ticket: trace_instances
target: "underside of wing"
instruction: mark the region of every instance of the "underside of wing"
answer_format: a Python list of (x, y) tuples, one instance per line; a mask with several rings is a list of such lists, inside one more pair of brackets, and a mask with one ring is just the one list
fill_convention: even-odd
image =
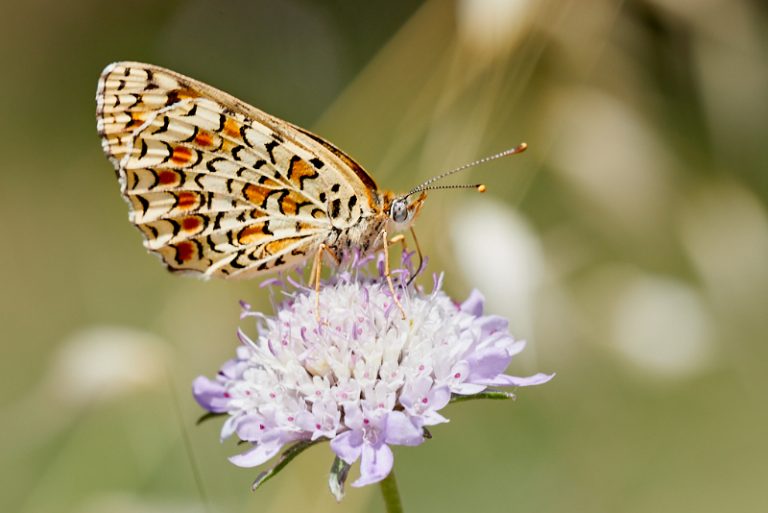
[(363, 182), (351, 158), (348, 163), (321, 140), (209, 86), (158, 67), (136, 63), (116, 63), (103, 70), (97, 93), (97, 120), (104, 150), (117, 170), (122, 192), (131, 207), (130, 220), (143, 232), (146, 247), (159, 255), (171, 270), (199, 272), (207, 276), (241, 277), (290, 266), (302, 261), (335, 230), (343, 230), (371, 214), (374, 200), (360, 196), (371, 193), (369, 185)]

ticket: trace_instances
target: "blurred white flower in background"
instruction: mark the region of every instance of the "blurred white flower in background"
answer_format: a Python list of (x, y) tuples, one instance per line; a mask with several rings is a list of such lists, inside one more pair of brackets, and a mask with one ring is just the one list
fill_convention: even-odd
[(699, 294), (691, 287), (679, 281), (647, 275), (636, 275), (619, 286), (612, 317), (611, 339), (618, 353), (639, 369), (665, 377), (685, 376), (702, 370), (712, 361), (714, 333), (710, 315)]
[(680, 237), (688, 256), (704, 283), (710, 298), (718, 307), (738, 318), (750, 318), (758, 322), (765, 319), (765, 306), (768, 299), (768, 213), (753, 192), (733, 182), (703, 184), (679, 204), (678, 223)]
[[(552, 154), (552, 161), (558, 174), (583, 198), (583, 202), (604, 215), (601, 219), (614, 229), (618, 228), (644, 232), (655, 232), (664, 222), (671, 202), (673, 162), (649, 124), (624, 103), (604, 93), (594, 90), (570, 90), (554, 97), (550, 116), (545, 116), (555, 143)], [(623, 232), (615, 232), (623, 237)]]
[(585, 335), (587, 342), (600, 345), (618, 356), (632, 368), (646, 376), (664, 379), (685, 379), (705, 370), (713, 364), (716, 351), (716, 329), (711, 318), (710, 306), (695, 287), (680, 280), (649, 273), (627, 264), (605, 264), (585, 278), (579, 290), (580, 313), (586, 321), (583, 325), (591, 327)]
[(460, 41), (480, 57), (485, 59), (502, 55), (510, 50), (521, 38), (527, 32), (526, 28), (531, 25), (536, 3), (529, 0), (459, 0), (456, 5), (457, 17), (457, 28)]
[(481, 199), (468, 200), (460, 212), (454, 213), (453, 218), (449, 223), (454, 254), (467, 282), (475, 285), (484, 292), (490, 310), (509, 318), (510, 324), (521, 337), (530, 339), (533, 334), (534, 309), (536, 297), (545, 273), (544, 257), (538, 236), (523, 217), (513, 209), (489, 196), (485, 196)]
[(128, 327), (106, 325), (88, 327), (73, 334), (64, 341), (54, 359), (45, 383), (51, 394), (59, 398), (78, 403), (85, 403), (95, 400), (109, 400), (137, 389), (154, 385), (163, 380), (166, 358), (166, 345), (162, 339), (148, 332)]
[[(64, 458), (75, 445), (77, 438), (74, 433), (93, 406), (124, 398), (129, 394), (152, 387), (159, 388), (165, 380), (167, 348), (164, 340), (147, 332), (127, 327), (105, 325), (85, 327), (56, 344), (58, 350), (51, 355), (48, 369), (39, 380), (14, 402), (5, 408), (6, 418), (3, 434), (6, 439), (14, 441), (9, 451), (4, 452), (4, 458), (13, 466), (20, 464), (42, 445), (48, 444), (56, 437), (57, 448), (36, 474), (36, 480), (27, 494), (25, 504), (19, 511), (49, 511), (50, 490), (56, 489), (59, 472), (72, 467), (71, 463), (65, 463)], [(129, 501), (124, 507), (108, 507), (85, 505), (82, 511), (130, 511), (135, 513), (161, 511), (197, 511), (189, 508), (147, 507)], [(151, 459), (159, 452), (136, 450), (134, 465), (139, 461), (153, 467), (159, 463)], [(145, 447), (145, 442), (135, 447)], [(127, 442), (124, 436), (121, 443)]]
[[(12, 404), (5, 406), (8, 419), (5, 434), (12, 438), (16, 436), (31, 443), (35, 443), (66, 427), (83, 413), (84, 409), (96, 402), (110, 401), (143, 389), (160, 386), (164, 379), (167, 345), (164, 340), (148, 332), (128, 327), (104, 325), (86, 327), (68, 336), (57, 345), (57, 351), (52, 354), (48, 369), (40, 378), (35, 386), (30, 388)], [(23, 452), (23, 446), (16, 446), (16, 450)]]

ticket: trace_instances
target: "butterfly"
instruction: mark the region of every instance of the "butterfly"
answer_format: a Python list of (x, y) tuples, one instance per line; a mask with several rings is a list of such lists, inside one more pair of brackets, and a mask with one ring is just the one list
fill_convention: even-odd
[[(379, 190), (374, 180), (356, 161), (328, 141), (304, 129), (262, 111), (215, 88), (162, 67), (134, 62), (116, 62), (104, 68), (97, 87), (97, 127), (105, 153), (116, 169), (121, 192), (130, 206), (129, 219), (143, 234), (145, 248), (159, 256), (170, 271), (196, 273), (206, 277), (245, 278), (291, 267), (326, 252), (338, 263), (351, 248), (366, 253), (386, 245), (388, 234), (409, 227), (424, 202), (427, 190), (441, 188), (484, 187), (480, 185), (430, 186), (433, 182), (469, 166), (463, 166), (432, 179), (403, 195)], [(525, 150), (525, 144), (471, 164)]]

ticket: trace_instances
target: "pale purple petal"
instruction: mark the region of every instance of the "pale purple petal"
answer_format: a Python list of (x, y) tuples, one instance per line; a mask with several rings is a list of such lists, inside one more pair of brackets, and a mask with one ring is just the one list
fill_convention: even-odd
[(422, 426), (432, 426), (440, 424), (449, 422), (449, 419), (448, 419), (435, 411), (429, 410), (423, 413), (420, 418)]
[(446, 406), (449, 402), (451, 397), (451, 392), (449, 387), (444, 386), (433, 388), (429, 395), (431, 409), (436, 411), (441, 409)]
[(519, 340), (514, 342), (514, 343), (507, 347), (508, 355), (513, 356), (521, 352), (525, 348), (526, 344), (526, 340)]
[[(238, 360), (237, 364), (236, 375), (232, 378), (235, 379), (241, 377), (243, 371), (249, 367), (248, 361), (252, 354), (249, 346), (240, 345), (236, 348), (236, 352)], [(226, 370), (223, 367), (222, 370)]]
[(484, 303), (484, 297), (477, 289), (473, 289), (469, 296), (461, 305), (460, 309), (462, 311), (478, 317), (482, 316)]
[(252, 347), (256, 347), (256, 345), (253, 340), (251, 340), (248, 336), (242, 329), (238, 328), (236, 333), (238, 338), (243, 345), (251, 346)]
[(384, 277), (385, 275), (385, 268), (384, 257), (382, 257), (383, 253), (381, 253), (376, 263), (377, 269), (380, 277)]
[(344, 424), (352, 430), (354, 431), (361, 430), (363, 426), (364, 415), (363, 415), (362, 411), (358, 405), (346, 404), (344, 407), (345, 416), (344, 417)]
[(264, 436), (266, 428), (264, 419), (260, 416), (252, 415), (246, 415), (239, 418), (235, 424), (235, 429), (238, 435), (241, 440), (253, 442), (261, 440)]
[(403, 251), (401, 257), (401, 263), (405, 271), (407, 271), (409, 275), (413, 275), (413, 266), (412, 257), (417, 253), (414, 251), (409, 252), (407, 251)]
[(508, 328), (508, 321), (504, 318), (499, 316), (492, 315), (483, 317), (477, 322), (481, 328), (481, 338), (484, 338), (498, 332), (506, 332)]
[(220, 438), (222, 441), (230, 436), (235, 432), (236, 424), (237, 417), (230, 416), (225, 422), (222, 427), (222, 429), (220, 434)]
[(481, 392), (486, 389), (488, 385), (481, 384), (467, 383), (459, 383), (451, 386), (451, 391), (456, 394), (461, 395), (472, 395)]
[(229, 461), (234, 464), (241, 467), (252, 467), (260, 465), (264, 463), (276, 455), (285, 443), (277, 438), (268, 442), (259, 443), (252, 449), (244, 453), (230, 457)]
[(422, 375), (411, 381), (406, 383), (399, 397), (399, 402), (407, 408), (410, 408), (423, 397), (427, 395), (433, 383), (433, 381), (429, 375)]
[(362, 449), (363, 443), (362, 433), (358, 431), (347, 431), (335, 437), (330, 443), (331, 448), (337, 456), (348, 464), (352, 464), (360, 457)]
[(551, 380), (556, 374), (552, 374), (539, 373), (526, 377), (518, 377), (501, 374), (493, 379), (481, 382), (488, 386), (532, 386), (545, 383)]
[(469, 363), (465, 360), (458, 360), (452, 367), (448, 379), (453, 382), (464, 382), (470, 374), (470, 367)]
[(319, 437), (323, 434), (321, 430), (317, 427), (318, 422), (314, 415), (307, 411), (303, 411), (305, 412), (300, 412), (296, 418), (296, 425), (304, 431), (312, 434), (312, 441)]
[(272, 278), (266, 279), (262, 281), (259, 285), (259, 288), (262, 288), (276, 286), (282, 286), (284, 282), (279, 279), (279, 278), (274, 277)]
[(226, 396), (226, 387), (222, 384), (211, 380), (203, 376), (198, 376), (193, 383), (193, 394), (197, 402), (204, 408), (213, 413), (223, 413), (228, 411), (230, 399)]
[(466, 380), (470, 382), (476, 383), (491, 379), (502, 373), (510, 363), (511, 358), (506, 350), (499, 348), (489, 348), (468, 357), (467, 359), (470, 366), (470, 373)]
[(220, 369), (218, 373), (217, 379), (222, 380), (227, 380), (236, 379), (239, 375), (240, 367), (242, 366), (242, 362), (237, 359), (231, 359), (224, 363)]
[(398, 411), (388, 413), (386, 421), (386, 433), (385, 442), (390, 444), (412, 446), (420, 445), (424, 441), (422, 429), (413, 424), (409, 418), (402, 412)]
[(382, 444), (376, 449), (372, 445), (366, 444), (363, 447), (360, 468), (360, 477), (351, 486), (358, 487), (378, 482), (386, 478), (392, 469), (394, 457), (392, 451), (386, 444)]
[(433, 291), (432, 293), (433, 297), (441, 290), (444, 277), (444, 273), (433, 273)]

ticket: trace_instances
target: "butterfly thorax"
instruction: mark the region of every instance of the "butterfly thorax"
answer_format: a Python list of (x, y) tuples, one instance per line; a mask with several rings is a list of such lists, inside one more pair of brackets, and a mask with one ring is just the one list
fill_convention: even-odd
[(398, 222), (394, 217), (392, 209), (393, 203), (397, 201), (403, 201), (404, 196), (396, 194), (390, 191), (379, 191), (375, 190), (369, 197), (368, 209), (364, 210), (353, 224), (342, 229), (338, 228), (329, 233), (324, 243), (338, 261), (354, 247), (363, 254), (380, 249), (383, 245), (383, 237), (409, 228), (427, 195), (422, 193), (412, 201), (407, 202), (405, 221)]
[(388, 220), (388, 216), (377, 214), (362, 218), (355, 224), (343, 229), (334, 229), (328, 235), (324, 243), (334, 256), (337, 261), (341, 261), (343, 257), (352, 251), (356, 250), (363, 254), (367, 254), (381, 247), (382, 243), (381, 238)]

